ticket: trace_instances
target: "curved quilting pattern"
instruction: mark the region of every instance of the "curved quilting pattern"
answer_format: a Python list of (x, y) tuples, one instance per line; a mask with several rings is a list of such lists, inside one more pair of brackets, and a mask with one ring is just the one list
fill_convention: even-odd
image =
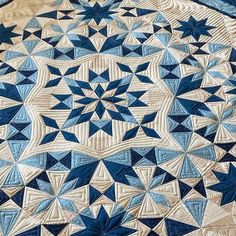
[(227, 15), (233, 18), (236, 18), (236, 1), (232, 0), (216, 0), (212, 1), (206, 0), (191, 0), (193, 1), (206, 6), (210, 8), (218, 11), (225, 15)]

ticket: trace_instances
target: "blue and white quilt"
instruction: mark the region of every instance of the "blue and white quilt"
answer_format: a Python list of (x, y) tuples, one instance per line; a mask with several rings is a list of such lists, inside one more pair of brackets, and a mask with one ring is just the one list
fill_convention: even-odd
[(0, 0), (0, 236), (183, 236), (236, 236), (236, 4), (235, 0), (56, 0)]

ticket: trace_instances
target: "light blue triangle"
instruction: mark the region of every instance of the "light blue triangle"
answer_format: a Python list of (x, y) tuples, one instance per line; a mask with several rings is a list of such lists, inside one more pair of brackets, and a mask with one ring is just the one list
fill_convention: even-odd
[(207, 146), (203, 148), (195, 150), (190, 152), (191, 154), (202, 158), (205, 159), (213, 161), (217, 160), (216, 159), (216, 155), (215, 150), (213, 145), (208, 145), (210, 146)]
[(21, 161), (20, 163), (26, 165), (27, 165), (38, 168), (43, 169), (46, 167), (47, 154), (46, 153), (42, 153), (44, 154), (41, 154), (34, 156), (28, 158)]
[(131, 166), (131, 158), (130, 153), (127, 149), (126, 151), (121, 152), (113, 155), (106, 158), (104, 159), (107, 161), (108, 161), (120, 164), (125, 165)]
[(151, 184), (150, 183), (149, 189), (152, 189), (158, 186), (162, 185), (163, 182), (166, 176), (166, 173), (162, 174), (153, 178)]
[[(0, 69), (0, 76), (5, 75), (5, 74), (9, 67), (5, 67), (7, 68)], [(2, 66), (2, 63), (0, 63), (0, 66)]]
[(94, 121), (90, 121), (97, 126), (97, 127), (101, 129), (111, 121), (109, 120), (92, 120)]
[(163, 49), (161, 48), (156, 47), (148, 45), (144, 45), (142, 46), (143, 52), (143, 56), (146, 56), (151, 55), (158, 52), (163, 51)]
[(176, 75), (177, 77), (181, 77), (181, 73), (180, 68), (178, 65), (172, 72), (172, 74)]
[(188, 199), (184, 201), (184, 203), (187, 208), (199, 226), (201, 226), (205, 211), (207, 203), (207, 199)]
[(68, 211), (75, 212), (77, 211), (75, 204), (73, 201), (59, 197), (58, 200), (60, 203), (63, 209)]
[(128, 106), (132, 105), (137, 99), (137, 98), (129, 93), (126, 94), (127, 98)]
[(230, 47), (227, 45), (213, 43), (209, 43), (208, 46), (209, 50), (211, 53), (215, 53), (228, 48)]
[(135, 217), (131, 214), (127, 212), (126, 211), (125, 215), (122, 220), (122, 224), (126, 224), (124, 223), (129, 222), (135, 219)]
[(78, 152), (72, 152), (71, 163), (71, 167), (72, 169), (77, 167), (85, 165), (93, 162), (97, 160), (97, 159), (88, 155), (82, 154)]
[(146, 158), (142, 158), (142, 159), (138, 161), (135, 165), (136, 166), (154, 166), (154, 163), (153, 163), (147, 159)]
[(62, 187), (59, 193), (59, 195), (62, 195), (73, 190), (78, 180), (79, 179), (75, 179), (68, 182), (65, 182)]
[(161, 60), (161, 64), (166, 65), (170, 65), (177, 64), (178, 62), (177, 60), (172, 54), (169, 50), (164, 50), (163, 56)]
[(170, 118), (168, 118), (169, 130), (171, 131), (175, 129), (175, 128), (180, 124), (174, 120)]
[(20, 67), (20, 70), (24, 71), (24, 70), (26, 71), (37, 70), (37, 66), (36, 65), (31, 57), (26, 58), (25, 60)]
[(155, 34), (156, 36), (165, 47), (167, 47), (171, 39), (171, 34), (169, 33), (159, 33)]
[(16, 209), (11, 209), (9, 210), (0, 210), (0, 224), (1, 230), (3, 234), (3, 236), (8, 236), (18, 217), (20, 213), (20, 210)]
[(168, 74), (169, 74), (169, 71), (166, 69), (160, 66), (160, 71), (159, 69), (160, 73), (160, 77), (162, 78)]
[(45, 181), (38, 179), (36, 179), (38, 187), (39, 187), (40, 191), (45, 192), (52, 195), (54, 194), (54, 191), (52, 187), (51, 183), (49, 183)]
[(132, 81), (133, 75), (129, 75), (127, 76), (122, 78), (119, 84), (119, 88), (121, 86), (130, 84)]
[(158, 12), (155, 17), (153, 21), (153, 24), (162, 23), (168, 24), (168, 22), (162, 14)]
[(31, 40), (23, 41), (23, 43), (25, 47), (29, 54), (31, 54), (35, 48), (38, 44), (40, 40), (34, 39), (36, 40)]
[(173, 135), (173, 136), (176, 140), (181, 146), (184, 149), (182, 150), (187, 150), (188, 146), (189, 147), (192, 136), (192, 132), (176, 132), (171, 134)]
[(171, 110), (171, 115), (186, 115), (190, 114), (188, 112), (184, 107), (179, 101), (180, 100), (176, 99), (175, 98), (174, 103)]
[(3, 167), (12, 165), (12, 162), (5, 160), (1, 159), (0, 162), (0, 168)]
[(145, 190), (145, 186), (143, 184), (140, 180), (140, 179), (135, 177), (126, 175), (126, 177), (128, 181), (130, 186), (137, 188), (141, 190)]
[(86, 209), (82, 210), (80, 214), (86, 216), (90, 218), (95, 218), (90, 208), (84, 208)]
[(5, 60), (8, 61), (12, 59), (16, 59), (15, 58), (27, 56), (27, 54), (19, 52), (11, 51), (7, 51), (5, 54)]
[(190, 116), (184, 120), (181, 124), (187, 128), (191, 130), (192, 128), (192, 121)]
[(82, 219), (80, 215), (76, 215), (72, 220), (72, 222), (71, 220), (72, 225), (77, 225), (83, 228), (87, 227), (84, 225), (86, 224), (84, 224)]
[(132, 208), (142, 203), (144, 196), (145, 196), (144, 193), (142, 193), (138, 195), (132, 197), (130, 201), (129, 200), (128, 208)]
[(6, 88), (2, 82), (0, 82), (0, 88), (2, 89), (6, 89)]
[(58, 198), (58, 200), (63, 209), (71, 212), (76, 212), (77, 210), (75, 205), (73, 201), (66, 199), (62, 198)]
[(169, 202), (164, 195), (153, 192), (151, 192), (149, 193), (155, 203), (158, 204), (162, 205), (166, 207), (170, 207), (170, 203)]
[(156, 157), (157, 164), (161, 164), (173, 159), (177, 158), (180, 154), (181, 156), (181, 152), (176, 151), (172, 150), (165, 149), (159, 148), (157, 148), (155, 149)]
[(18, 133), (20, 131), (11, 125), (10, 124), (8, 130), (7, 134), (7, 138), (9, 138)]
[(144, 147), (140, 148), (132, 148), (133, 150), (142, 156), (144, 156), (154, 147)]
[(115, 47), (111, 49), (107, 50), (101, 53), (104, 54), (108, 54), (116, 56), (122, 56), (122, 47), (120, 46), (116, 47)]
[[(80, 23), (80, 21), (75, 21), (77, 22), (73, 22), (68, 25), (68, 27), (66, 31), (66, 33), (68, 33), (73, 30), (78, 28)], [(78, 39), (80, 39), (78, 35), (70, 34), (68, 34), (69, 39), (71, 39), (71, 37), (78, 37)]]
[[(61, 26), (60, 26), (56, 24), (52, 24), (51, 26), (50, 24), (51, 29), (56, 32), (63, 34), (64, 32)], [(61, 35), (56, 36), (51, 39), (56, 38), (56, 40), (61, 39)]]
[(21, 85), (16, 85), (18, 91), (23, 101), (25, 100), (31, 91), (34, 86), (34, 84), (25, 84)]
[(12, 122), (17, 123), (24, 123), (31, 122), (30, 118), (27, 113), (26, 108), (25, 110), (24, 106), (22, 106), (17, 113), (13, 119)]
[(27, 24), (25, 28), (26, 29), (33, 29), (31, 28), (36, 29), (41, 29), (41, 26), (36, 18), (35, 17), (31, 19)]
[(67, 128), (75, 125), (77, 122), (80, 116), (79, 116), (66, 120), (62, 128), (65, 129), (63, 128)]
[(78, 47), (77, 46), (74, 50), (74, 55), (75, 59), (76, 59), (82, 56), (90, 54), (94, 54), (96, 52), (93, 51)]
[(34, 212), (34, 214), (37, 214), (42, 212), (43, 211), (47, 210), (50, 206), (54, 200), (53, 198), (49, 198), (51, 199), (46, 199), (41, 201), (38, 205)]
[(177, 44), (175, 45), (171, 45), (171, 48), (181, 51), (187, 53), (189, 53), (189, 45), (187, 44)]
[(7, 141), (13, 157), (15, 161), (18, 161), (29, 142), (29, 141), (12, 140), (9, 140)]
[(197, 169), (187, 155), (184, 158), (184, 159), (181, 170), (179, 177), (182, 178), (196, 178), (201, 177), (201, 175)]
[(3, 184), (4, 187), (18, 187), (23, 185), (24, 183), (22, 177), (20, 173), (17, 165), (13, 165), (5, 180)]
[(91, 82), (94, 83), (107, 83), (108, 81), (99, 75), (98, 76), (94, 78)]
[(124, 30), (127, 31), (129, 30), (124, 22), (121, 21), (117, 19), (116, 22), (116, 23), (119, 28)]
[(44, 57), (49, 58), (54, 58), (54, 49), (52, 48), (44, 50), (34, 53), (33, 55), (36, 56)]
[(177, 91), (178, 91), (179, 85), (181, 81), (182, 80), (170, 79), (166, 79), (164, 80), (167, 85), (171, 91), (173, 95), (176, 95)]
[(25, 136), (30, 139), (31, 133), (31, 129), (32, 131), (31, 126), (32, 125), (28, 125), (25, 129), (20, 132)]
[[(21, 72), (17, 72), (17, 78), (16, 82), (17, 84), (21, 82), (25, 79), (26, 79), (26, 78)], [(34, 83), (36, 82), (37, 78), (37, 72), (35, 72), (35, 73), (28, 77), (27, 78), (28, 79)], [(28, 84), (23, 84), (23, 86), (25, 86)]]

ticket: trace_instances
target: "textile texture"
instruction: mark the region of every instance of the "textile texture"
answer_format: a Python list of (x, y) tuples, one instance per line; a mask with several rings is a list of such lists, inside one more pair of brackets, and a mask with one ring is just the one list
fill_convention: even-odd
[(184, 235), (199, 236), (236, 236), (236, 4), (235, 0), (41, 0), (0, 0), (0, 236), (180, 236)]

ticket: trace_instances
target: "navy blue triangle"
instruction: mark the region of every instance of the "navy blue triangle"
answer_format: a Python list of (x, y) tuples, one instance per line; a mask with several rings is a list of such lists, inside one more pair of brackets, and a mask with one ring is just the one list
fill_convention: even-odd
[(130, 151), (131, 155), (132, 166), (136, 164), (138, 162), (144, 157), (135, 151), (136, 150), (131, 149)]
[(142, 218), (144, 219), (140, 219), (138, 220), (147, 226), (152, 229), (156, 227), (160, 222), (163, 218)]
[(122, 16), (135, 17), (135, 15), (129, 12), (127, 12), (122, 15)]
[(202, 179), (194, 186), (194, 189), (202, 195), (202, 196), (207, 197), (206, 194), (204, 183)]
[(17, 236), (40, 236), (41, 234), (41, 225), (39, 225), (35, 227), (21, 233), (16, 235)]
[(148, 234), (147, 236), (161, 236), (155, 232), (151, 230)]
[(23, 187), (21, 190), (16, 193), (16, 194), (11, 197), (11, 198), (18, 206), (22, 207), (23, 206), (24, 194), (25, 189)]
[(23, 40), (27, 39), (32, 33), (26, 30), (24, 30), (23, 33)]
[(232, 142), (228, 143), (216, 143), (217, 146), (224, 150), (228, 152), (229, 151), (236, 145), (236, 142)]
[(233, 155), (229, 153), (227, 153), (221, 158), (220, 162), (235, 162), (236, 160), (236, 156)]
[(38, 17), (42, 17), (46, 18), (57, 19), (57, 11), (53, 11), (49, 12), (38, 15)]
[(137, 15), (140, 16), (146, 15), (152, 13), (157, 12), (154, 10), (148, 9), (136, 8)]
[(36, 37), (41, 38), (42, 34), (42, 30), (39, 30), (32, 33), (36, 36)]
[(50, 181), (45, 171), (40, 174), (30, 182), (26, 185), (28, 187), (40, 190), (39, 187), (37, 183), (37, 179), (50, 183)]
[(104, 194), (105, 196), (115, 202), (116, 201), (115, 192), (115, 186), (113, 183), (112, 186), (105, 191)]
[(102, 34), (102, 35), (107, 36), (107, 26), (104, 27), (98, 31)]
[(56, 236), (64, 229), (67, 224), (43, 224), (44, 227), (51, 233)]
[(62, 164), (66, 167), (70, 169), (71, 167), (71, 152), (69, 152), (66, 156), (61, 159), (60, 162)]
[(170, 182), (176, 179), (176, 178), (169, 173), (159, 167), (156, 167), (155, 173), (154, 173), (153, 177), (159, 176), (163, 174), (165, 174), (165, 177), (162, 183), (163, 184)]
[(50, 169), (52, 167), (59, 162), (58, 161), (58, 160), (53, 157), (52, 155), (48, 154), (47, 154), (46, 169)]
[(192, 187), (188, 185), (181, 181), (179, 181), (179, 186), (181, 198), (182, 199), (191, 191)]
[(190, 225), (177, 221), (170, 219), (165, 219), (165, 222), (168, 236), (180, 236), (185, 235), (194, 231), (198, 229), (197, 227)]
[(89, 186), (89, 200), (90, 204), (92, 204), (103, 194), (95, 188), (90, 185)]
[(0, 189), (0, 205), (4, 204), (6, 202), (10, 199), (6, 193)]
[(89, 37), (90, 37), (97, 33), (97, 31), (89, 26), (88, 27), (89, 33)]
[(216, 135), (216, 132), (213, 133), (209, 135), (205, 135), (206, 131), (207, 131), (207, 127), (204, 127), (200, 129), (195, 131), (196, 133), (208, 140), (213, 143)]

